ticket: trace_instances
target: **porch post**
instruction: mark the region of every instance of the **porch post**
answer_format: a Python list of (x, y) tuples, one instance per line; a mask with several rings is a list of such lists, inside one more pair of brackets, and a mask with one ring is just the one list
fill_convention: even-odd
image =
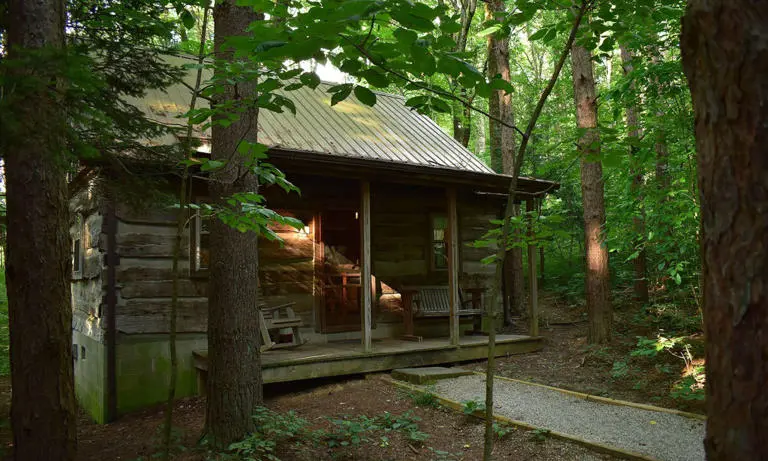
[[(529, 306), (528, 311), (530, 324), (528, 333), (532, 336), (539, 336), (539, 320), (537, 271), (536, 267), (537, 257), (537, 249), (535, 245), (529, 243), (528, 248), (529, 291)], [(526, 202), (526, 211), (533, 212), (536, 210), (535, 199), (528, 199)], [(528, 235), (533, 236), (533, 221), (530, 214), (528, 218), (529, 224)]]
[(365, 353), (372, 352), (371, 326), (372, 324), (372, 303), (371, 294), (372, 290), (371, 279), (371, 251), (370, 247), (371, 239), (371, 218), (370, 185), (369, 181), (361, 181), (360, 225), (361, 245), (360, 279), (361, 283), (360, 289), (361, 293), (362, 346)]
[(449, 313), (450, 343), (453, 345), (458, 345), (460, 340), (459, 327), (459, 291), (458, 270), (459, 272), (458, 230), (457, 201), (455, 188), (449, 188), (447, 191), (448, 207), (447, 246), (447, 265), (449, 280)]

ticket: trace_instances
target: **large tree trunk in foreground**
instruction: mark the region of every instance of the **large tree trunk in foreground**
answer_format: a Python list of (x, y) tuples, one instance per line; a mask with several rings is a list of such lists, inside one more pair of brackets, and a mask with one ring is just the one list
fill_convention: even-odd
[[(76, 415), (72, 355), (72, 316), (70, 290), (71, 267), (68, 200), (66, 181), (67, 161), (65, 139), (66, 122), (57, 93), (62, 86), (57, 80), (56, 66), (33, 55), (33, 64), (13, 70), (10, 79), (21, 79), (28, 85), (6, 86), (6, 102), (14, 111), (14, 126), (5, 125), (0, 134), (1, 149), (5, 164), (7, 192), (7, 284), (9, 307), (12, 392), (11, 419), (13, 429), (15, 459), (48, 461), (73, 460), (76, 454)], [(8, 59), (21, 58), (25, 48), (31, 51), (45, 49), (49, 52), (64, 52), (64, 4), (57, 0), (41, 0), (33, 2), (14, 0), (9, 3)]]
[[(520, 314), (524, 312), (525, 294), (522, 261), (522, 248), (515, 248), (507, 252), (504, 262), (504, 319), (506, 324), (511, 324), (513, 314)], [(514, 174), (514, 160), (516, 152), (515, 132), (498, 121), (490, 118), (489, 123), (491, 160), (493, 171), (510, 175)], [(509, 36), (501, 32), (489, 35), (487, 40), (488, 58), (488, 77), (492, 79), (498, 76), (506, 81), (510, 81), (509, 49)], [(511, 125), (515, 123), (511, 94), (501, 90), (494, 90), (489, 98), (489, 113), (494, 117)], [(505, 15), (505, 4), (503, 0), (492, 0), (485, 4), (485, 16), (487, 21), (503, 20)], [(519, 212), (519, 207), (515, 207), (516, 216)]]
[(588, 342), (593, 343), (604, 343), (610, 341), (612, 328), (612, 309), (610, 301), (609, 282), (608, 252), (604, 244), (603, 229), (605, 221), (604, 189), (600, 151), (595, 84), (591, 53), (582, 46), (574, 45), (571, 54), (572, 59), (574, 94), (578, 127), (586, 131), (578, 141), (581, 158), (581, 176), (583, 203), (583, 214), (585, 225), (586, 280), (585, 285), (587, 306), (589, 317)]
[[(252, 231), (240, 232), (213, 218), (210, 224), (210, 267), (209, 290), (208, 345), (209, 360), (206, 429), (212, 448), (223, 449), (255, 430), (252, 416), (254, 408), (262, 403), (262, 390), (257, 307), (258, 299), (258, 235)], [(223, 206), (227, 197), (239, 192), (255, 192), (258, 188), (257, 178), (245, 167), (246, 161), (236, 150), (240, 140), (255, 141), (258, 112), (247, 99), (253, 97), (254, 89), (253, 81), (227, 86), (221, 99), (252, 107), (243, 111), (240, 119), (226, 128), (214, 124), (213, 131), (212, 159), (228, 162), (225, 167), (213, 174), (209, 189), (212, 200)], [(214, 45), (218, 59), (232, 59), (224, 45), (227, 37), (244, 34), (247, 26), (260, 17), (249, 7), (236, 7), (234, 0), (228, 0), (215, 6), (214, 13)]]
[[(634, 278), (634, 300), (640, 304), (646, 304), (649, 300), (649, 292), (647, 276), (647, 261), (645, 245), (646, 221), (644, 202), (644, 195), (642, 189), (644, 182), (644, 175), (638, 158), (640, 141), (642, 136), (638, 114), (638, 107), (632, 103), (626, 109), (626, 115), (629, 139), (631, 144), (629, 161), (631, 181), (631, 189), (634, 199), (640, 205), (633, 216), (634, 244), (639, 247), (638, 254), (633, 260)], [(628, 75), (633, 71), (632, 55), (623, 44), (620, 48), (624, 74)], [(633, 82), (631, 89), (635, 90), (636, 86)]]
[(768, 40), (768, 3), (743, 0), (691, 1), (684, 19), (681, 44), (684, 68), (690, 85), (695, 110), (699, 184), (701, 197), (701, 249), (703, 262), (704, 300), (703, 308), (706, 340), (707, 402), (707, 435), (704, 443), (709, 461), (768, 459), (768, 278)]

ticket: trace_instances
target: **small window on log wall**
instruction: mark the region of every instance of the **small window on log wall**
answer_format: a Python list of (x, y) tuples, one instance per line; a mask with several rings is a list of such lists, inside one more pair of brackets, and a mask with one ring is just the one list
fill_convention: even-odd
[(84, 235), (83, 220), (79, 213), (75, 217), (74, 231), (72, 234), (72, 249), (71, 253), (72, 259), (72, 269), (73, 275), (78, 276), (82, 274), (83, 256), (83, 237)]
[(201, 275), (207, 274), (209, 267), (209, 261), (210, 251), (209, 249), (210, 233), (209, 229), (210, 217), (203, 216), (198, 212), (193, 220), (191, 246), (191, 266), (192, 272)]
[(433, 270), (447, 270), (448, 265), (446, 240), (447, 234), (448, 221), (446, 215), (432, 215), (431, 218), (431, 266)]

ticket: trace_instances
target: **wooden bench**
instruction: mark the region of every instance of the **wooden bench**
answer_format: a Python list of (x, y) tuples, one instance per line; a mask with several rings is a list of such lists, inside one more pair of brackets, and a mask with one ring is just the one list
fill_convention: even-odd
[[(418, 287), (405, 287), (400, 290), (402, 303), (404, 311), (404, 318), (405, 334), (402, 339), (421, 341), (422, 337), (414, 335), (414, 318), (445, 317), (450, 316), (450, 303), (449, 288), (445, 286), (420, 286)], [(459, 316), (475, 316), (479, 319), (483, 312), (482, 301), (483, 288), (459, 289)], [(464, 292), (471, 294), (470, 299), (464, 299)], [(476, 325), (474, 330), (479, 330)]]
[[(305, 344), (307, 341), (301, 338), (300, 329), (303, 325), (302, 319), (294, 314), (293, 307), (296, 302), (292, 302), (272, 307), (262, 306), (258, 307), (259, 313), (260, 329), (262, 342), (261, 349), (262, 352), (272, 349), (295, 347)], [(270, 331), (277, 330), (286, 329), (291, 328), (292, 335), (291, 342), (281, 343), (273, 341)]]

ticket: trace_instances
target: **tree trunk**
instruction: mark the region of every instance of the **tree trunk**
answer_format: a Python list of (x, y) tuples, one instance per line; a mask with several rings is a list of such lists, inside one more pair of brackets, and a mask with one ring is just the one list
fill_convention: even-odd
[(583, 214), (585, 225), (586, 278), (585, 284), (587, 306), (589, 317), (588, 341), (592, 344), (610, 342), (612, 327), (612, 309), (610, 301), (609, 282), (608, 252), (604, 244), (603, 229), (605, 221), (604, 189), (600, 151), (595, 84), (591, 53), (582, 46), (574, 45), (571, 53), (572, 61), (574, 93), (578, 128), (585, 132), (578, 142), (581, 159), (581, 174), (583, 205)]
[[(663, 119), (666, 113), (662, 110), (657, 110), (656, 115), (655, 140), (655, 145), (654, 145), (656, 156), (655, 174), (657, 183), (659, 187), (665, 194), (665, 198), (671, 183), (669, 175), (669, 165), (668, 167), (669, 153), (666, 138), (666, 133), (663, 127)], [(657, 94), (659, 98), (663, 97), (658, 79), (657, 77), (655, 80), (658, 90)], [(655, 54), (652, 58), (653, 64), (658, 64), (659, 59)]]
[[(495, 120), (489, 120), (490, 137), (491, 165), (492, 169), (498, 173), (512, 174), (514, 170), (514, 158), (516, 147), (514, 131)], [(509, 35), (501, 31), (497, 33), (488, 35), (487, 43), (488, 65), (488, 77), (492, 79), (498, 77), (506, 81), (510, 82), (509, 47)], [(502, 90), (493, 90), (489, 100), (489, 114), (509, 124), (514, 126), (514, 116), (510, 94)], [(505, 13), (505, 2), (501, 0), (489, 0), (485, 6), (486, 21), (503, 20)]]
[[(470, 139), (472, 127), (471, 109), (456, 101), (453, 103), (453, 124), (454, 138), (461, 143), (464, 147), (468, 147)], [(460, 9), (461, 21), (461, 29), (455, 37), (456, 45), (455, 51), (462, 53), (466, 51), (469, 31), (476, 11), (477, 4), (477, 0), (462, 0)], [(468, 97), (466, 90), (462, 88), (460, 92), (462, 98), (466, 100)]]
[[(645, 244), (646, 220), (643, 191), (644, 175), (638, 157), (640, 140), (642, 136), (642, 130), (640, 126), (637, 106), (631, 104), (626, 109), (626, 115), (629, 139), (631, 144), (629, 161), (631, 181), (631, 190), (634, 199), (639, 206), (632, 217), (634, 234), (633, 242), (639, 254), (633, 259), (634, 279), (634, 300), (641, 305), (646, 304), (649, 299), (649, 293), (647, 277), (647, 260)], [(624, 75), (631, 73), (633, 69), (632, 56), (627, 47), (621, 44), (620, 49)], [(633, 93), (636, 86), (633, 82), (631, 86)]]
[[(515, 248), (507, 252), (504, 262), (504, 284), (505, 288), (504, 317), (506, 325), (511, 324), (511, 318), (515, 313), (520, 314), (524, 312), (525, 298), (524, 279), (522, 263), (523, 248)], [(496, 120), (489, 119), (491, 160), (493, 171), (510, 175), (514, 174), (514, 161), (516, 146), (514, 130), (503, 125)], [(509, 36), (502, 32), (488, 36), (488, 77), (492, 79), (498, 77), (510, 82), (509, 47)], [(489, 114), (511, 125), (515, 124), (511, 94), (501, 90), (494, 90), (489, 99)], [(503, 20), (505, 13), (505, 4), (503, 0), (491, 0), (485, 4), (485, 16), (487, 21)], [(515, 215), (519, 214), (519, 207), (515, 206)]]
[(67, 124), (58, 94), (64, 87), (59, 77), (61, 69), (57, 65), (29, 52), (64, 53), (64, 4), (57, 0), (41, 0), (33, 2), (13, 0), (8, 5), (8, 59), (29, 59), (30, 64), (10, 69), (8, 80), (21, 79), (26, 85), (7, 85), (6, 104), (14, 110), (14, 125), (1, 125), (0, 148), (5, 164), (7, 195), (7, 263), (6, 270), (9, 310), (12, 399), (11, 407), (15, 460), (74, 460), (76, 453), (76, 412), (72, 350), (71, 263), (69, 208), (66, 182), (67, 162), (65, 135)]
[[(212, 448), (225, 449), (233, 442), (243, 438), (254, 430), (252, 416), (254, 408), (262, 403), (262, 390), (257, 308), (258, 302), (258, 235), (252, 231), (240, 232), (217, 219), (212, 219), (210, 225), (210, 266), (209, 289), (208, 342), (209, 359), (206, 428)], [(212, 135), (212, 159), (227, 162), (225, 166), (213, 174), (209, 187), (211, 199), (219, 206), (226, 207), (225, 200), (234, 193), (258, 191), (257, 179), (247, 166), (248, 160), (236, 151), (241, 140), (255, 142), (258, 112), (252, 100), (254, 96), (254, 82), (240, 82), (226, 87), (222, 100), (233, 101), (236, 107), (242, 108), (239, 119), (226, 128), (214, 124)], [(214, 43), (217, 59), (232, 60), (232, 55), (224, 46), (227, 37), (243, 34), (249, 24), (261, 18), (249, 7), (237, 7), (234, 0), (228, 0), (216, 5), (214, 11)]]
[(768, 377), (768, 44), (768, 3), (743, 0), (690, 1), (684, 20), (681, 44), (684, 69), (690, 85), (696, 119), (695, 127), (698, 156), (698, 181), (701, 199), (701, 251), (703, 262), (704, 298), (703, 307), (706, 341), (707, 432), (705, 443), (708, 460), (768, 460), (768, 394), (765, 390)]

